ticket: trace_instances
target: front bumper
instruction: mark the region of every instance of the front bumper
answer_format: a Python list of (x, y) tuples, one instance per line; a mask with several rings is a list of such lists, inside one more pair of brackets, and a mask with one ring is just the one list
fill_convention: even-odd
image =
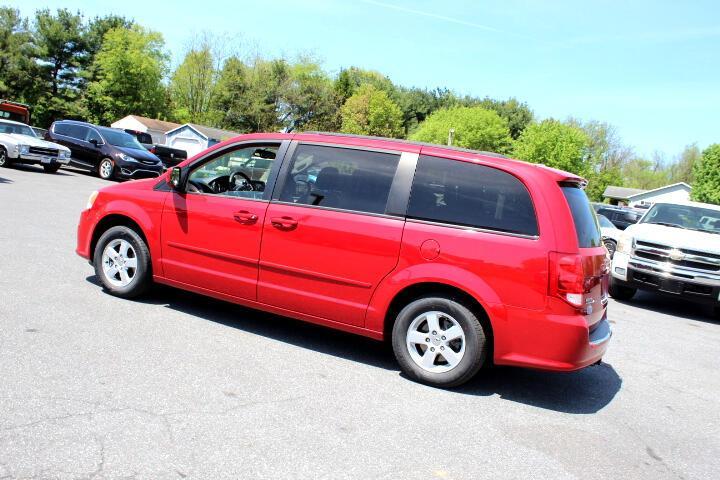
[(159, 176), (164, 172), (164, 168), (162, 164), (146, 164), (140, 161), (134, 162), (120, 160), (116, 160), (116, 176), (120, 178), (128, 179), (154, 178)]
[(632, 257), (626, 253), (616, 253), (613, 259), (611, 270), (613, 283), (617, 285), (655, 292), (664, 295), (704, 304), (715, 305), (720, 305), (720, 282), (715, 275), (710, 274), (690, 273), (687, 269), (675, 268), (663, 263), (649, 261), (636, 257)]
[(55, 165), (57, 164), (62, 165), (67, 165), (69, 162), (69, 157), (65, 158), (62, 158), (54, 156), (30, 153), (25, 154), (20, 154), (12, 160), (17, 163), (30, 164)]

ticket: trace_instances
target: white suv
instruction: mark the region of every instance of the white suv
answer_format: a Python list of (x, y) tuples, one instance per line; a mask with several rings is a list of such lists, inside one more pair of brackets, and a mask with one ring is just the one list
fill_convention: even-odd
[(637, 224), (629, 226), (621, 236), (612, 262), (610, 292), (611, 296), (623, 300), (629, 300), (640, 289), (653, 291), (664, 294), (714, 306), (716, 314), (720, 313), (720, 206), (693, 202), (679, 203), (656, 203)]
[(41, 164), (46, 172), (54, 173), (63, 165), (68, 164), (70, 159), (70, 151), (67, 147), (38, 138), (32, 128), (25, 124), (8, 120), (0, 120), (0, 167), (8, 166), (12, 163)]

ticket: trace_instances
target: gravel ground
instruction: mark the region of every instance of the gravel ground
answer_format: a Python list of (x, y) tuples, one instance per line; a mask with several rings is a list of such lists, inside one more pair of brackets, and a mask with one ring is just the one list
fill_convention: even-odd
[(108, 183), (70, 168), (50, 176), (31, 166), (0, 170), (0, 478), (108, 478), (167, 479), (175, 478), (478, 479), (720, 478), (720, 324), (701, 308), (643, 294), (631, 303), (610, 302), (610, 316), (615, 335), (604, 364), (567, 375), (510, 368), (490, 369), (459, 390), (446, 391), (415, 384), (401, 375), (387, 346), (366, 339), (254, 311), (177, 290), (158, 287), (140, 301), (125, 301), (102, 292), (91, 267), (74, 253), (77, 218), (90, 192)]

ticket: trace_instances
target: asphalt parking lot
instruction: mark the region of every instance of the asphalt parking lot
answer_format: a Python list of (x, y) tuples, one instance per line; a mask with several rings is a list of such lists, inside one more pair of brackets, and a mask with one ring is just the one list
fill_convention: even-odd
[(713, 479), (720, 476), (720, 323), (704, 309), (643, 294), (627, 305), (611, 301), (610, 316), (615, 335), (604, 363), (572, 374), (556, 374), (509, 368), (490, 369), (459, 390), (445, 391), (418, 385), (401, 376), (389, 348), (369, 340), (242, 308), (181, 291), (158, 287), (140, 301), (121, 300), (102, 293), (91, 266), (74, 254), (77, 218), (91, 191), (110, 183), (69, 168), (50, 176), (31, 166), (0, 170), (0, 479), (205, 478), (448, 479), (583, 478)]

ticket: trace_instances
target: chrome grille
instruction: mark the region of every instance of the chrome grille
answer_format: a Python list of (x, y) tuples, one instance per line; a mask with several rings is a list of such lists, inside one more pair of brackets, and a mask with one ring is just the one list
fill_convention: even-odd
[(673, 247), (652, 242), (640, 241), (635, 241), (634, 254), (636, 258), (669, 264), (675, 266), (696, 271), (707, 272), (720, 272), (720, 255), (712, 253), (695, 250), (685, 249), (677, 249)]
[(31, 154), (44, 155), (56, 157), (58, 155), (58, 151), (57, 149), (47, 148), (42, 147), (30, 146), (29, 149), (29, 153)]

